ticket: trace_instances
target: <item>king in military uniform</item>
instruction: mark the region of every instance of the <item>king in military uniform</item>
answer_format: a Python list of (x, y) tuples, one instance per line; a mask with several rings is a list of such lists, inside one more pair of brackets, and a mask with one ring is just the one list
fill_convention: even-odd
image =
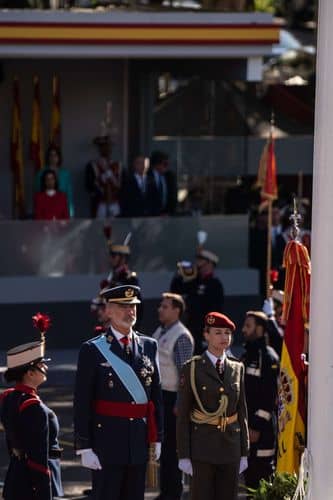
[(136, 319), (136, 306), (139, 302), (139, 287), (125, 285), (103, 290), (100, 294), (106, 303), (106, 312), (110, 320), (110, 325), (105, 333), (84, 343), (80, 349), (74, 397), (74, 420), (76, 449), (83, 466), (92, 469), (92, 499), (97, 500), (144, 500), (145, 476), (149, 448), (151, 444), (155, 460), (159, 458), (163, 428), (161, 384), (157, 359), (157, 341), (141, 335), (133, 330)]
[(191, 500), (237, 500), (239, 471), (245, 470), (249, 448), (249, 442), (244, 384), (244, 369), (243, 364), (227, 356), (226, 352), (231, 342), (232, 334), (235, 330), (235, 325), (228, 317), (218, 312), (211, 312), (206, 315), (204, 333), (208, 348), (201, 356), (196, 356), (184, 365), (180, 383), (178, 406), (177, 439), (179, 462), (179, 467), (183, 472), (192, 475)]

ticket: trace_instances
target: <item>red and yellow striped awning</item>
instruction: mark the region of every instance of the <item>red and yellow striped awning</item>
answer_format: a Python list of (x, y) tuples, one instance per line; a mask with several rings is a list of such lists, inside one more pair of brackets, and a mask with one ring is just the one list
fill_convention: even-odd
[(110, 23), (106, 24), (86, 23), (60, 23), (0, 22), (0, 45), (8, 44), (31, 45), (49, 44), (54, 45), (60, 44), (77, 45), (199, 45), (270, 45), (279, 42), (279, 28), (272, 24), (185, 24), (148, 24), (132, 23), (128, 24)]

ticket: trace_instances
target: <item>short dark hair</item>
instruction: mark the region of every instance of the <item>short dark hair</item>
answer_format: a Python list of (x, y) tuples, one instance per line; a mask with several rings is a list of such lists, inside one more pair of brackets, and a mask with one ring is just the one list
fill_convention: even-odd
[(48, 167), (50, 160), (51, 152), (55, 151), (59, 158), (58, 163), (59, 167), (62, 163), (62, 153), (60, 147), (55, 144), (49, 144), (45, 154), (45, 162)]
[(171, 300), (172, 306), (174, 308), (180, 309), (179, 310), (179, 316), (180, 316), (184, 313), (186, 308), (184, 300), (182, 296), (181, 295), (169, 292), (166, 292), (162, 294), (163, 299), (167, 299)]
[(155, 167), (153, 166), (158, 165), (168, 160), (169, 159), (168, 154), (165, 153), (160, 151), (156, 151), (152, 152), (150, 161), (151, 167)]
[(40, 182), (40, 188), (43, 193), (46, 189), (46, 179), (47, 175), (51, 174), (54, 176), (55, 182), (55, 190), (58, 191), (58, 181), (56, 173), (51, 169), (46, 169), (42, 172)]

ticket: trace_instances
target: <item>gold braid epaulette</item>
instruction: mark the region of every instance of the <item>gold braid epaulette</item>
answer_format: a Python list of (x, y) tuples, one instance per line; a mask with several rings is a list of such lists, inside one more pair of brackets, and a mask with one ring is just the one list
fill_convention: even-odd
[(221, 430), (224, 431), (226, 427), (227, 423), (227, 419), (228, 395), (221, 395), (220, 402), (219, 406), (215, 412), (210, 412), (205, 409), (199, 397), (196, 386), (195, 381), (195, 364), (198, 357), (193, 357), (190, 363), (190, 381), (193, 394), (198, 405), (201, 413), (194, 409), (191, 414), (191, 420), (195, 423), (201, 424), (206, 423), (208, 424), (216, 420), (217, 416), (221, 422)]

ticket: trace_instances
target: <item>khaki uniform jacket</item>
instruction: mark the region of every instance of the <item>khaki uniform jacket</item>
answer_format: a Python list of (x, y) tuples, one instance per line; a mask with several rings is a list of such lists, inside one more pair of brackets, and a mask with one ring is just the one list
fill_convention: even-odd
[[(177, 441), (178, 455), (180, 459), (185, 458), (206, 463), (217, 464), (235, 463), (243, 456), (247, 456), (249, 452), (249, 440), (247, 418), (247, 411), (244, 387), (244, 367), (242, 363), (226, 357), (222, 381), (208, 356), (204, 353), (200, 356), (196, 356), (184, 365), (181, 377), (178, 398)], [(191, 363), (195, 363), (195, 385), (200, 399), (205, 410), (213, 413), (219, 407), (221, 395), (224, 394), (228, 396), (227, 417), (238, 413), (238, 420), (227, 425), (224, 432), (220, 426), (202, 423), (198, 424), (191, 421), (191, 413), (193, 409), (200, 409), (191, 388)]]

